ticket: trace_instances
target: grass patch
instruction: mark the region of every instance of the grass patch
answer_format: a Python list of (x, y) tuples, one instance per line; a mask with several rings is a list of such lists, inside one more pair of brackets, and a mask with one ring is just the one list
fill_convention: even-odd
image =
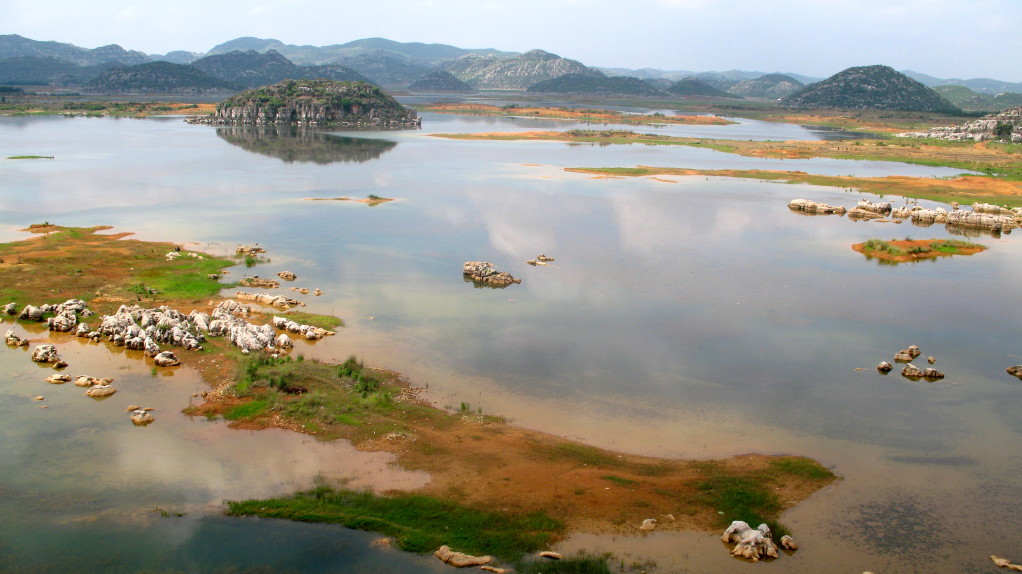
[(419, 553), (432, 552), (445, 543), (458, 551), (474, 554), (489, 554), (508, 561), (518, 559), (524, 554), (545, 548), (564, 531), (564, 524), (543, 514), (521, 514), (480, 510), (431, 497), (419, 495), (380, 496), (367, 492), (319, 487), (289, 496), (270, 499), (227, 502), (226, 514), (236, 516), (258, 516), (266, 518), (279, 518), (308, 522), (338, 523), (356, 529), (379, 532), (392, 537), (401, 550)]
[(631, 486), (637, 483), (636, 481), (626, 478), (613, 475), (604, 475), (599, 478), (608, 481), (619, 486)]
[(835, 476), (833, 472), (814, 461), (806, 458), (796, 457), (784, 457), (786, 458), (775, 459), (770, 461), (771, 466), (779, 472), (790, 475), (816, 480), (826, 480), (833, 479)]
[(554, 560), (542, 559), (514, 562), (514, 571), (519, 574), (612, 574), (608, 562), (611, 556), (607, 554), (600, 556), (591, 555), (581, 551), (578, 555), (566, 557), (561, 560)]
[(604, 467), (608, 467), (621, 466), (621, 461), (612, 453), (592, 446), (575, 443), (563, 443), (556, 446), (548, 451), (548, 457), (556, 459), (571, 459), (582, 465)]
[(344, 321), (337, 317), (329, 315), (323, 315), (303, 312), (301, 311), (290, 311), (286, 313), (271, 313), (270, 316), (280, 316), (301, 324), (305, 324), (310, 325), (328, 330), (332, 330), (344, 326)]
[(233, 407), (224, 414), (224, 418), (234, 421), (244, 419), (252, 419), (262, 415), (270, 408), (270, 402), (266, 399), (261, 400), (256, 400), (240, 404)]
[(6, 159), (16, 160), (33, 159), (54, 159), (54, 156), (27, 155), (19, 155), (17, 156), (10, 156)]

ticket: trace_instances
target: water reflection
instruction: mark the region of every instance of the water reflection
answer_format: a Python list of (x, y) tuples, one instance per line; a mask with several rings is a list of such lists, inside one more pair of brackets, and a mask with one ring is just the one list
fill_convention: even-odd
[(299, 162), (306, 163), (327, 164), (339, 162), (360, 163), (373, 160), (396, 147), (397, 143), (389, 140), (356, 138), (336, 135), (288, 126), (261, 126), (257, 127), (232, 126), (219, 128), (215, 131), (220, 138), (249, 152), (280, 159), (287, 163)]

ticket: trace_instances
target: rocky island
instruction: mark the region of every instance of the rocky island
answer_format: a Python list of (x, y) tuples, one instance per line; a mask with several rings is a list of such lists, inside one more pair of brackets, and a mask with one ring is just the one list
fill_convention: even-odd
[(378, 87), (364, 82), (341, 82), (320, 79), (316, 80), (287, 80), (240, 93), (220, 103), (210, 116), (188, 118), (188, 123), (219, 125), (280, 125), (382, 129), (406, 129), (419, 127), (421, 121), (416, 112), (403, 106)]

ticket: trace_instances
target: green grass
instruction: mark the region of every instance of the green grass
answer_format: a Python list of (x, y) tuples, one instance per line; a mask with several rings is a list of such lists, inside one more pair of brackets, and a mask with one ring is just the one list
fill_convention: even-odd
[(864, 242), (863, 247), (864, 251), (884, 253), (895, 256), (904, 255), (905, 251), (887, 241), (876, 239), (871, 239)]
[(286, 313), (270, 313), (270, 316), (280, 316), (301, 324), (305, 324), (310, 325), (328, 330), (332, 330), (344, 326), (344, 321), (337, 317), (329, 315), (323, 315), (297, 311), (290, 311)]
[(236, 516), (255, 516), (313, 522), (342, 524), (350, 528), (378, 532), (391, 536), (402, 550), (419, 553), (431, 552), (445, 544), (458, 551), (479, 555), (487, 554), (509, 561), (546, 547), (564, 531), (564, 524), (543, 514), (518, 514), (507, 512), (481, 510), (427, 496), (407, 494), (392, 496), (379, 496), (372, 493), (322, 487), (279, 498), (228, 502), (226, 514)]
[(695, 462), (691, 464), (700, 470), (704, 477), (694, 483), (702, 501), (718, 511), (721, 527), (735, 520), (742, 520), (754, 527), (762, 523), (769, 525), (775, 542), (790, 531), (776, 520), (782, 507), (774, 491), (777, 484), (787, 476), (820, 481), (829, 481), (835, 478), (833, 473), (813, 460), (800, 457), (785, 457), (771, 461), (770, 469), (748, 473), (736, 473), (715, 462)]
[(270, 407), (270, 401), (266, 399), (256, 400), (240, 404), (233, 407), (224, 414), (224, 417), (229, 420), (233, 420), (250, 419), (255, 418), (265, 413)]
[(189, 299), (207, 298), (218, 294), (221, 289), (230, 286), (211, 279), (210, 275), (219, 274), (222, 268), (234, 265), (232, 261), (228, 259), (205, 256), (201, 259), (183, 256), (165, 265), (158, 265), (139, 273), (138, 277), (146, 286), (156, 289), (162, 297)]
[(10, 156), (6, 159), (18, 160), (25, 159), (54, 159), (54, 156), (25, 155), (20, 155), (18, 156)]
[(540, 558), (527, 561), (518, 561), (514, 563), (514, 571), (518, 574), (608, 574), (612, 572), (609, 567), (608, 562), (610, 555), (594, 556), (582, 552), (575, 556), (568, 556), (561, 560), (552, 560)]
[(587, 445), (575, 443), (562, 443), (553, 448), (548, 451), (548, 457), (555, 459), (569, 459), (581, 464), (589, 466), (608, 467), (621, 466), (622, 462), (613, 454), (607, 451)]
[(630, 479), (613, 475), (604, 475), (599, 478), (608, 481), (619, 486), (631, 486), (635, 484), (635, 481)]

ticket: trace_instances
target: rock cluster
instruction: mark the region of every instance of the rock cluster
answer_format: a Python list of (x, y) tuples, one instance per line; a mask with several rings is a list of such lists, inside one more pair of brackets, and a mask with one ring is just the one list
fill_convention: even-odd
[(893, 208), (889, 202), (873, 202), (863, 199), (850, 211), (843, 206), (834, 206), (805, 199), (796, 199), (789, 202), (788, 207), (793, 211), (805, 214), (827, 214), (846, 215), (852, 219), (879, 219), (888, 216), (895, 221), (910, 220), (916, 225), (925, 226), (936, 224), (945, 224), (949, 229), (976, 230), (994, 233), (1010, 233), (1011, 229), (1022, 226), (1022, 207), (1009, 208), (983, 203), (973, 203), (971, 211), (960, 209), (957, 203), (953, 203), (951, 212), (943, 208), (927, 209), (916, 205)]
[(475, 283), (489, 286), (502, 288), (512, 284), (521, 283), (521, 280), (514, 277), (510, 274), (506, 272), (498, 272), (490, 262), (484, 262), (470, 261), (463, 264), (463, 275)]
[(554, 257), (549, 257), (543, 253), (537, 255), (534, 259), (526, 261), (526, 263), (533, 266), (542, 265), (546, 265), (550, 262), (555, 261)]
[(810, 214), (845, 214), (847, 210), (842, 206), (833, 206), (823, 203), (819, 203), (806, 199), (794, 199), (788, 203), (788, 208), (794, 211)]
[(249, 276), (251, 277), (246, 277), (239, 282), (239, 285), (246, 287), (253, 287), (267, 289), (278, 288), (280, 285), (279, 281), (267, 278), (261, 278), (258, 276)]
[(760, 524), (756, 529), (752, 529), (746, 522), (736, 520), (727, 528), (721, 538), (724, 543), (736, 543), (730, 553), (734, 556), (748, 559), (755, 562), (762, 558), (778, 558), (778, 550), (771, 538), (771, 532), (767, 524)]
[(285, 310), (298, 306), (304, 306), (304, 303), (287, 297), (283, 295), (272, 295), (268, 293), (258, 293), (236, 292), (235, 297), (240, 300), (253, 301), (259, 304), (279, 308)]
[[(901, 375), (906, 378), (913, 380), (925, 379), (930, 382), (945, 378), (945, 374), (931, 367), (924, 369), (920, 369), (910, 362), (921, 355), (921, 349), (916, 345), (910, 345), (910, 346), (897, 352), (894, 356), (894, 362), (906, 363), (901, 371)], [(883, 360), (877, 367), (878, 372), (885, 375), (892, 371), (893, 367), (891, 363)], [(937, 361), (933, 356), (929, 356), (927, 360), (930, 365)]]
[(993, 140), (1008, 141), (1016, 143), (1022, 142), (1022, 107), (1015, 107), (1003, 111), (999, 113), (987, 115), (980, 119), (955, 126), (934, 127), (922, 132), (906, 132), (894, 134), (899, 137), (931, 138), (955, 141), (984, 141)]

